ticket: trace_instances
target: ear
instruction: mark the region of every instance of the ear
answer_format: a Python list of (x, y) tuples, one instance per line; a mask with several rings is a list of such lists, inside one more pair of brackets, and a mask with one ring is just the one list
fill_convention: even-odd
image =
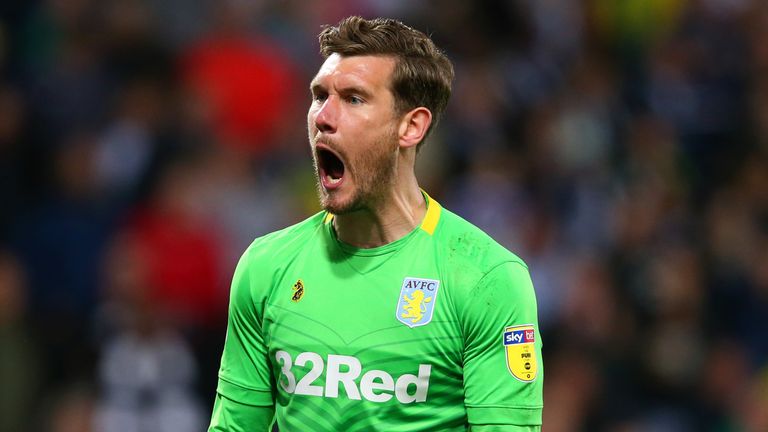
[(432, 117), (430, 110), (425, 107), (417, 107), (404, 115), (401, 120), (398, 133), (400, 147), (405, 148), (416, 147), (424, 138), (428, 130), (431, 123)]

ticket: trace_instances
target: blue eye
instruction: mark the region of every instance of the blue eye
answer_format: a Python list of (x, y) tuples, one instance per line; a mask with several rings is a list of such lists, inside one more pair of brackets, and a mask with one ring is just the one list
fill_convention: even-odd
[(353, 105), (362, 104), (364, 100), (357, 96), (351, 96), (349, 97), (348, 98), (348, 102)]

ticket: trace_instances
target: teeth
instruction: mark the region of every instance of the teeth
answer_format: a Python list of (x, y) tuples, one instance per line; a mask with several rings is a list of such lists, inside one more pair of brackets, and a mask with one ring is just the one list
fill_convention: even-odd
[(333, 179), (330, 175), (326, 175), (326, 177), (327, 181), (331, 184), (336, 184), (340, 182), (341, 180), (341, 178)]

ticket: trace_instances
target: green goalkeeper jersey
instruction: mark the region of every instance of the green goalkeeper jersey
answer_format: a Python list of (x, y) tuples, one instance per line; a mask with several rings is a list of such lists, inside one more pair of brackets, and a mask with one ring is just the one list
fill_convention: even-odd
[(541, 425), (543, 374), (535, 295), (526, 264), (487, 235), (427, 196), (427, 213), (421, 225), (401, 239), (380, 247), (361, 250), (337, 240), (330, 213), (322, 212), (298, 224), (255, 240), (241, 258), (233, 278), (227, 334), (219, 375), (218, 393), (210, 430), (251, 431), (248, 412), (273, 414), (281, 431), (408, 431), (465, 430), (471, 425)]

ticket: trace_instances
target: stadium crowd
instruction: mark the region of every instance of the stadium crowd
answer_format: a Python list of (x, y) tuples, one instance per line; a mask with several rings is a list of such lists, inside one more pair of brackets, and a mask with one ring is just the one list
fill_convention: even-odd
[(537, 293), (545, 363), (544, 431), (768, 431), (768, 146), (768, 3), (760, 0), (441, 0), (257, 0), (39, 0), (2, 2), (0, 6), (0, 431), (88, 432), (203, 431), (208, 423), (224, 336), (228, 285), (237, 258), (253, 238), (298, 221), (318, 210), (305, 129), (309, 79), (320, 64), (316, 36), (322, 25), (352, 14), (395, 17), (429, 33), (454, 61), (457, 75), (448, 113), (418, 159), (422, 187), (441, 203), (488, 232), (529, 264)]

